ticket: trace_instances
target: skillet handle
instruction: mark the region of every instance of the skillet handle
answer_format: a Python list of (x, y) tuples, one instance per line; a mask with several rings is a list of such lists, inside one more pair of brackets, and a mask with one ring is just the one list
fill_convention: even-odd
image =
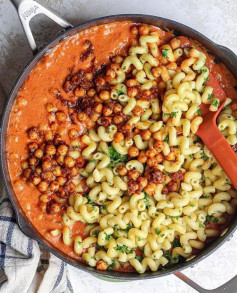
[(203, 288), (192, 280), (182, 273), (181, 272), (178, 272), (174, 273), (174, 275), (183, 281), (194, 289), (201, 293), (221, 293), (225, 292), (232, 293), (236, 293), (237, 283), (237, 276), (234, 277), (230, 280), (224, 284), (219, 287), (215, 289), (209, 289), (211, 290), (205, 289)]
[(29, 44), (34, 55), (35, 54), (37, 53), (38, 49), (31, 30), (30, 27), (30, 20), (35, 16), (42, 13), (51, 19), (63, 28), (67, 29), (72, 27), (72, 25), (46, 8), (40, 4), (33, 0), (10, 0), (17, 10), (20, 19), (26, 36)]

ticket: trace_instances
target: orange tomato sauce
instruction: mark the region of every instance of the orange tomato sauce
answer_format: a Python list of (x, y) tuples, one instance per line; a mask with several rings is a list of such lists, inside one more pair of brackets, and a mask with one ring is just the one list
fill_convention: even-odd
[[(80, 69), (85, 70), (91, 68), (93, 61), (96, 66), (109, 63), (111, 56), (122, 54), (131, 44), (134, 37), (130, 31), (131, 26), (135, 25), (130, 22), (122, 22), (98, 26), (81, 32), (63, 41), (51, 50), (35, 67), (27, 78), (20, 91), (13, 107), (9, 123), (7, 142), (7, 154), (9, 170), (14, 191), (21, 207), (26, 216), (35, 229), (39, 231), (42, 235), (45, 238), (56, 247), (65, 253), (76, 259), (81, 260), (81, 257), (74, 252), (72, 246), (68, 246), (63, 243), (61, 236), (57, 237), (52, 237), (49, 231), (62, 228), (62, 222), (61, 215), (54, 215), (42, 212), (39, 207), (39, 199), (40, 193), (36, 187), (30, 185), (25, 181), (21, 179), (21, 161), (27, 158), (27, 143), (30, 142), (27, 135), (27, 129), (34, 126), (40, 129), (46, 129), (48, 122), (48, 113), (46, 112), (45, 105), (50, 102), (55, 104), (58, 110), (63, 110), (68, 116), (68, 108), (55, 98), (53, 92), (55, 89), (60, 91), (63, 99), (70, 99), (70, 93), (66, 93), (63, 89), (63, 84), (66, 78), (72, 71), (76, 72)], [(234, 77), (223, 64), (215, 64), (211, 55), (208, 62), (212, 72), (231, 99), (237, 95), (233, 88), (236, 84)], [(84, 61), (80, 61), (80, 56), (83, 51), (83, 45), (86, 40), (92, 41), (94, 48), (94, 54)], [(78, 222), (74, 225), (71, 236), (78, 235), (86, 236), (84, 233), (85, 224)], [(159, 36), (165, 40), (172, 38), (172, 32), (165, 33), (158, 28)], [(125, 271), (133, 270), (130, 266), (121, 269)], [(67, 135), (65, 132), (63, 139), (67, 140)], [(70, 122), (66, 126), (70, 127)]]

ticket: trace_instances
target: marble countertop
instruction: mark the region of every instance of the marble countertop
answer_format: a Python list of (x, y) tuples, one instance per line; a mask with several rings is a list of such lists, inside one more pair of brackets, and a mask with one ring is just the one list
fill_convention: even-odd
[[(74, 25), (93, 18), (114, 14), (125, 13), (138, 13), (151, 14), (175, 20), (194, 28), (208, 37), (212, 40), (229, 48), (237, 54), (237, 22), (236, 18), (237, 12), (237, 0), (128, 0), (39, 0), (40, 3), (52, 9)], [(32, 54), (29, 48), (17, 15), (9, 0), (0, 0), (0, 108), (4, 101), (4, 92), (7, 97), (14, 82), (26, 63), (30, 60)], [(105, 293), (110, 292), (117, 293), (123, 293), (127, 292), (136, 293), (151, 292), (167, 293), (171, 292), (182, 293), (197, 292), (173, 275), (157, 279), (119, 283), (107, 282), (69, 266), (69, 277), (75, 292), (92, 293)], [(237, 233), (236, 231), (231, 240), (226, 242), (223, 246), (194, 267), (183, 271), (187, 276), (191, 278), (196, 282), (207, 289), (212, 289), (225, 283), (237, 274)], [(37, 16), (32, 21), (31, 25), (38, 44), (41, 44), (52, 37), (59, 29), (52, 21), (43, 16)]]

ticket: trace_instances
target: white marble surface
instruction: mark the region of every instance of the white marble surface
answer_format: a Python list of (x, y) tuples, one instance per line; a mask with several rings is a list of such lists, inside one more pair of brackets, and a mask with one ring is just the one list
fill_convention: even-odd
[[(39, 2), (58, 12), (63, 17), (73, 24), (97, 17), (113, 14), (124, 13), (140, 13), (151, 14), (168, 18), (181, 22), (194, 28), (218, 43), (228, 47), (237, 53), (237, 17), (237, 0), (119, 0), (39, 0)], [(0, 0), (0, 85), (7, 96), (16, 78), (32, 55), (27, 43), (17, 15), (9, 0)], [(118, 293), (132, 292), (130, 293), (154, 292), (161, 293), (178, 292), (182, 293), (196, 292), (173, 275), (152, 280), (128, 282), (124, 283), (115, 283), (103, 281), (69, 266), (69, 276), (75, 292), (92, 293), (105, 293), (109, 292)], [(223, 246), (193, 268), (187, 269), (183, 272), (208, 290), (219, 286), (233, 277), (237, 274), (237, 232), (230, 241), (226, 242)], [(48, 39), (58, 30), (58, 27), (44, 17), (37, 16), (32, 23), (32, 27), (39, 44)], [(3, 95), (0, 89), (0, 107), (3, 102)]]

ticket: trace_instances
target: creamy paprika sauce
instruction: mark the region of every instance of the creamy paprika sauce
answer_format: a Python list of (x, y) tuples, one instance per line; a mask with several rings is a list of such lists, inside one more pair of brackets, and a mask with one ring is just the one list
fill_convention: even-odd
[[(50, 231), (57, 229), (61, 230), (63, 225), (62, 214), (65, 210), (67, 205), (64, 197), (56, 196), (54, 202), (58, 203), (63, 198), (59, 213), (45, 203), (41, 205), (39, 199), (42, 194), (35, 185), (31, 183), (22, 176), (23, 172), (22, 162), (28, 158), (28, 145), (31, 141), (29, 137), (29, 130), (35, 127), (40, 131), (51, 130), (58, 133), (63, 142), (69, 143), (68, 133), (69, 129), (75, 129), (82, 135), (89, 125), (77, 123), (73, 123), (73, 114), (70, 110), (70, 106), (77, 101), (74, 94), (70, 89), (72, 77), (79, 71), (90, 72), (95, 75), (102, 71), (106, 64), (110, 63), (112, 58), (119, 55), (124, 56), (128, 47), (134, 42), (134, 36), (131, 32), (131, 27), (135, 24), (128, 22), (120, 22), (95, 27), (81, 32), (63, 41), (42, 58), (29, 75), (18, 94), (10, 116), (7, 140), (7, 153), (9, 170), (14, 191), (21, 207), (27, 218), (37, 231), (53, 245), (71, 257), (81, 261), (81, 256), (75, 253), (72, 245), (64, 245), (61, 236), (55, 237), (51, 235)], [(215, 63), (215, 57), (207, 54), (207, 65), (212, 73), (224, 90), (229, 98), (236, 99), (236, 79), (223, 64)], [(77, 221), (72, 230), (72, 237), (80, 234), (84, 239), (89, 233), (85, 230), (86, 224)], [(58, 123), (55, 119), (46, 109), (46, 104), (54, 104), (58, 110), (66, 115), (66, 119), (58, 113)], [(170, 30), (166, 32), (153, 27), (153, 31), (157, 31), (162, 42), (168, 41), (174, 36)], [(189, 46), (193, 45), (202, 51), (207, 52), (198, 42), (186, 38)], [(133, 270), (131, 266), (121, 267), (121, 270)], [(81, 179), (81, 186), (85, 189), (87, 188), (83, 179)], [(79, 146), (83, 149), (85, 147), (81, 141)], [(85, 84), (82, 91), (87, 89)], [(232, 110), (236, 110), (235, 103)]]

